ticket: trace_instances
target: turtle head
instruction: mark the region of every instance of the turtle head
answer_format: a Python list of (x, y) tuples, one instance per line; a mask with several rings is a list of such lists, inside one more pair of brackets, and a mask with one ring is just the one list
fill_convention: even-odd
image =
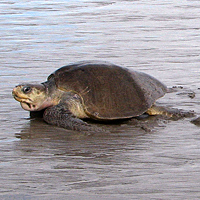
[(45, 108), (53, 105), (51, 98), (48, 95), (48, 90), (44, 84), (22, 84), (18, 85), (13, 89), (12, 94), (15, 99), (16, 100), (20, 102), (23, 109), (30, 111), (39, 111)]

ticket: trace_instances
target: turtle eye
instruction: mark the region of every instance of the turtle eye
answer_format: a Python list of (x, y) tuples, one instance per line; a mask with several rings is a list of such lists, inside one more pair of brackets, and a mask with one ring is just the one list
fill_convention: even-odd
[(24, 86), (22, 89), (22, 91), (26, 94), (31, 92), (31, 87), (29, 86)]

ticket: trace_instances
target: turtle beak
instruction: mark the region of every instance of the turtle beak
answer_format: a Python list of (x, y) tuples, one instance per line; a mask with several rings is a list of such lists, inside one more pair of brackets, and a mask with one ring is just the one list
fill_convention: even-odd
[(19, 102), (20, 102), (22, 108), (26, 110), (34, 110), (35, 106), (32, 103), (31, 99), (30, 99), (23, 95), (26, 93), (24, 92), (28, 93), (30, 89), (27, 87), (20, 85), (16, 86), (12, 91), (12, 94), (15, 100)]
[(24, 87), (21, 85), (19, 85), (15, 87), (12, 91), (12, 95), (14, 98), (16, 100), (20, 102), (24, 101), (22, 100), (27, 100), (27, 98), (30, 102), (31, 100), (25, 96), (25, 94), (24, 90), (28, 92), (26, 93), (30, 92), (25, 88), (25, 85)]
[(18, 88), (17, 87), (19, 86), (16, 86), (12, 91), (12, 96), (18, 101), (16, 98), (17, 98), (17, 92)]

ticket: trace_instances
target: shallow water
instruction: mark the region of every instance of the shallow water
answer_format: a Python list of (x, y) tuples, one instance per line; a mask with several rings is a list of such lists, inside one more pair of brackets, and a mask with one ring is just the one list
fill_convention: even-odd
[[(28, 113), (20, 108), (19, 104), (12, 98), (11, 93), (13, 87), (20, 82), (35, 81), (43, 82), (49, 74), (59, 67), (72, 62), (83, 60), (104, 60), (148, 73), (156, 77), (170, 87), (175, 86), (183, 86), (184, 88), (169, 94), (158, 101), (163, 105), (195, 111), (199, 116), (200, 94), (199, 86), (200, 36), (200, 2), (195, 0), (185, 1), (166, 0), (162, 1), (136, 1), (116, 0), (109, 2), (102, 0), (97, 1), (91, 0), (29, 1), (31, 0), (17, 1), (7, 0), (0, 2), (0, 87), (0, 181), (1, 185), (0, 190), (1, 199), (124, 199), (200, 199), (200, 193), (200, 144), (199, 127), (191, 123), (189, 118), (176, 121), (166, 121), (153, 118), (144, 119), (144, 123), (151, 124), (152, 132), (147, 132), (135, 126), (133, 122), (129, 121), (111, 125), (100, 125), (112, 131), (108, 134), (96, 134), (88, 135), (47, 125), (41, 120), (30, 120)], [(188, 92), (194, 91), (197, 95), (193, 98), (188, 97)]]

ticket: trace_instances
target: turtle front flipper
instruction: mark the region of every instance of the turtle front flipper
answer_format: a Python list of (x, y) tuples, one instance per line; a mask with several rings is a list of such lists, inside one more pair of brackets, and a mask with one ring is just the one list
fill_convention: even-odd
[(179, 109), (173, 108), (169, 108), (161, 106), (154, 105), (146, 111), (147, 114), (152, 115), (160, 115), (173, 119), (178, 120), (176, 119), (180, 119), (186, 117), (190, 117), (194, 116), (194, 111), (187, 111)]
[(100, 132), (104, 131), (100, 128), (87, 123), (80, 119), (75, 117), (70, 111), (67, 106), (67, 104), (58, 104), (58, 105), (51, 107), (47, 108), (44, 112), (43, 117), (44, 121), (45, 121), (49, 124), (55, 125), (63, 128), (80, 131)]

